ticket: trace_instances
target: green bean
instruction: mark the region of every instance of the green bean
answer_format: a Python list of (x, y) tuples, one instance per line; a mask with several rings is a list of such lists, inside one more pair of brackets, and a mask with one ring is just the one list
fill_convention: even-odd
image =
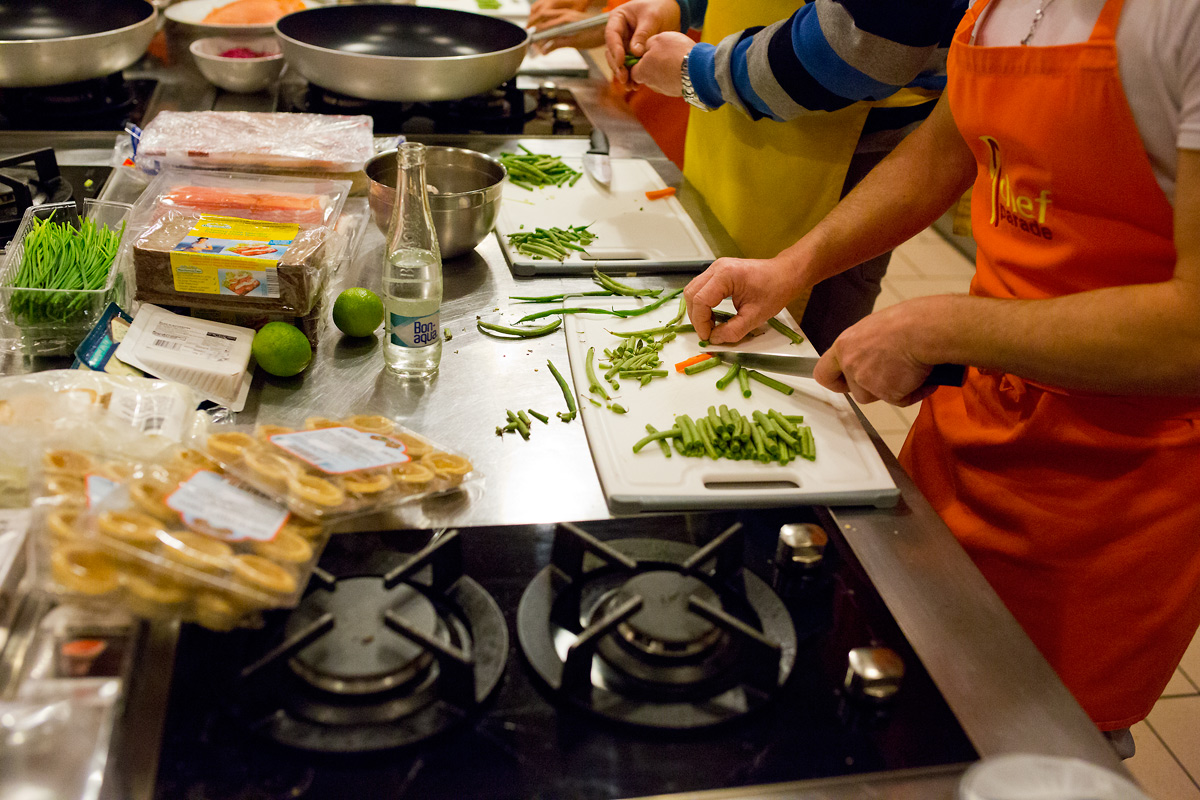
[(777, 319), (773, 317), (768, 320), (768, 324), (773, 328), (789, 338), (793, 344), (800, 344), (804, 342), (804, 337)]
[(618, 414), (623, 414), (627, 413), (626, 409), (618, 403), (612, 403), (609, 407), (612, 412)]
[(811, 461), (815, 461), (816, 454), (815, 447), (815, 441), (810, 427), (806, 426), (801, 430), (801, 448), (800, 453), (801, 457)]
[(610, 276), (593, 268), (593, 281), (599, 285), (610, 290), (615, 294), (627, 296), (653, 296), (657, 297), (661, 295), (663, 289), (637, 289), (617, 281)]
[(570, 296), (614, 296), (615, 292), (604, 290), (596, 291), (558, 294), (554, 295), (536, 296), (510, 296), (509, 299), (517, 302), (530, 304), (541, 303), (561, 302)]
[(577, 409), (573, 391), (569, 388), (568, 384), (552, 362), (548, 360), (547, 364), (553, 376), (563, 392), (564, 398), (568, 408), (568, 412), (558, 412), (557, 415), (562, 421), (569, 422), (574, 419), (577, 414)]
[(737, 374), (737, 378), (742, 395), (748, 399), (751, 395), (751, 391), (749, 387), (749, 372), (752, 370), (742, 369)]
[(548, 424), (549, 420), (548, 416), (540, 413), (532, 409), (527, 409), (530, 416), (539, 420), (544, 424)]
[(509, 409), (507, 413), (510, 424), (514, 424), (518, 433), (522, 436), (523, 439), (528, 440), (530, 435), (527, 416), (523, 421), (519, 414), (515, 414)]
[(593, 364), (595, 349), (594, 347), (589, 347), (585, 360), (585, 369), (589, 384), (589, 391), (600, 394), (606, 400), (612, 400), (596, 377)]
[(646, 429), (650, 434), (633, 445), (633, 452), (637, 453), (652, 441), (659, 441), (664, 446), (667, 457), (670, 457), (670, 453), (669, 448), (663, 440), (681, 436), (681, 431), (677, 426), (664, 431), (658, 431), (651, 425), (647, 424)]
[(749, 377), (786, 395), (791, 395), (794, 391), (793, 387), (786, 385), (755, 370), (750, 369), (746, 371)]
[(721, 358), (717, 356), (712, 357), (690, 365), (684, 368), (683, 372), (688, 375), (692, 375), (715, 367), (723, 363)]
[(477, 320), (477, 327), (481, 333), (497, 338), (508, 339), (530, 339), (546, 335), (558, 329), (562, 324), (562, 319), (558, 318), (549, 324), (536, 328), (522, 328), (500, 325)]
[(624, 58), (624, 67), (629, 68), (635, 65), (641, 60), (639, 56), (627, 53)]
[(581, 313), (592, 313), (619, 316), (623, 315), (611, 309), (580, 307), (567, 308), (552, 309), (527, 315), (518, 320), (517, 324), (558, 314)]
[(740, 365), (735, 363), (730, 368), (725, 375), (716, 382), (716, 388), (723, 391), (739, 374), (741, 370)]
[(799, 432), (790, 420), (775, 409), (770, 409), (767, 413), (769, 418), (773, 420), (780, 428), (784, 430), (790, 435), (794, 437), (799, 436)]
[(672, 334), (694, 332), (694, 326), (688, 324), (683, 325), (671, 326), (662, 326), (654, 328), (628, 332), (623, 332), (609, 331), (613, 335), (622, 338), (633, 338), (657, 335), (660, 334)]
[(528, 428), (530, 421), (529, 417), (524, 410), (518, 410), (517, 415), (518, 419)]

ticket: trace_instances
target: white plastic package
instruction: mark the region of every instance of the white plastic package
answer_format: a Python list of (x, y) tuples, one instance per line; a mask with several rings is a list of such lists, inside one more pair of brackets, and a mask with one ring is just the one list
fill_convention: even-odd
[(298, 113), (198, 111), (194, 112), (162, 111), (142, 131), (135, 160), (139, 168), (147, 172), (156, 172), (166, 166), (227, 169), (271, 168), (342, 173), (361, 171), (374, 153), (372, 117), (366, 116), (344, 116)]

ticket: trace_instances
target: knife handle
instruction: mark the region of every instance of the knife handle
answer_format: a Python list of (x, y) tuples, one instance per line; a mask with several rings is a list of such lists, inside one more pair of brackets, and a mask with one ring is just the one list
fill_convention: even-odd
[(933, 366), (929, 375), (924, 382), (924, 385), (943, 386), (962, 386), (964, 382), (966, 366), (956, 364), (938, 364)]

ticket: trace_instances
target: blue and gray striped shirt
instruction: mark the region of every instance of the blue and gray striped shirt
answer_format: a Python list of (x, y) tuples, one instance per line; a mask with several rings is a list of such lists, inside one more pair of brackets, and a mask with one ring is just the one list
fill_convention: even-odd
[[(729, 102), (755, 119), (766, 117), (781, 121), (793, 119), (807, 113), (838, 110), (860, 100), (881, 100), (906, 87), (940, 92), (945, 86), (945, 59), (952, 34), (968, 5), (967, 0), (814, 0), (800, 7), (792, 16), (768, 26), (750, 28), (727, 37), (717, 45), (697, 44), (689, 59), (689, 72), (698, 97), (712, 108)], [(681, 29), (702, 27), (708, 0), (678, 0), (681, 12)]]

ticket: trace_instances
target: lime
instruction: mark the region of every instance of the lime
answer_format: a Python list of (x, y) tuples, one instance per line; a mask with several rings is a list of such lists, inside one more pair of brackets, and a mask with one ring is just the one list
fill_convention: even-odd
[(384, 314), (383, 304), (378, 295), (366, 288), (355, 287), (341, 291), (334, 304), (332, 314), (335, 325), (344, 333), (350, 336), (360, 337), (372, 335), (382, 322)]
[(312, 360), (312, 347), (307, 337), (296, 326), (280, 321), (266, 323), (255, 335), (252, 344), (252, 353), (259, 366), (270, 374), (283, 377), (293, 376), (304, 370)]

